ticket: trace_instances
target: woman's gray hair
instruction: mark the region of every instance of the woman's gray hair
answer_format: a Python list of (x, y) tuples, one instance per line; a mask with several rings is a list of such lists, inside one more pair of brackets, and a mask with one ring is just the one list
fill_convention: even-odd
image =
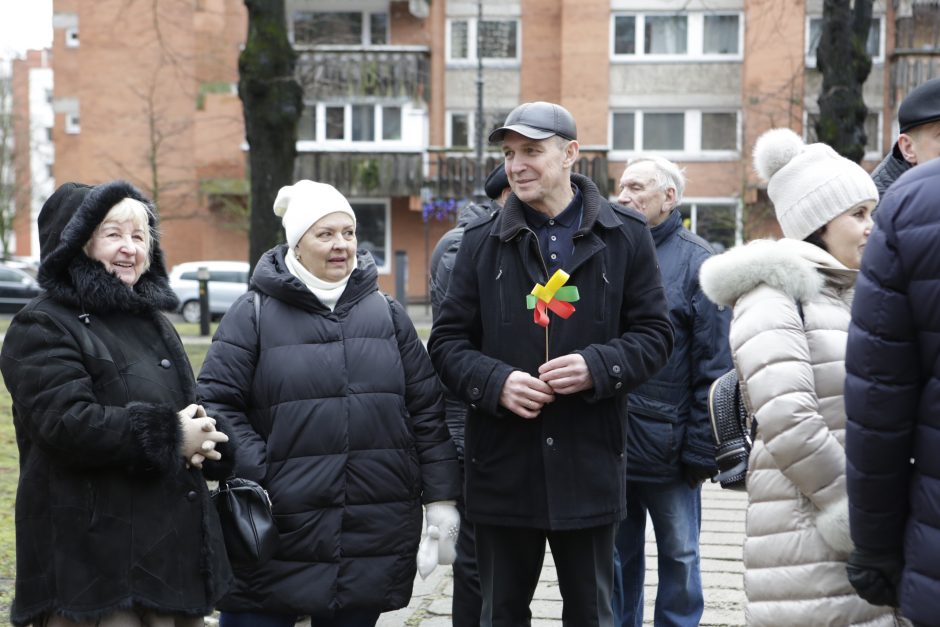
[(628, 161), (627, 167), (643, 162), (649, 162), (653, 164), (655, 173), (654, 177), (659, 188), (664, 192), (670, 188), (674, 188), (676, 193), (675, 204), (677, 207), (681, 202), (686, 184), (685, 171), (674, 163), (664, 158), (657, 155), (641, 155)]
[(125, 198), (113, 205), (104, 218), (94, 231), (83, 249), (86, 255), (90, 256), (90, 252), (93, 240), (98, 231), (105, 222), (122, 222), (128, 220), (132, 221), (135, 226), (145, 231), (147, 240), (147, 255), (142, 269), (143, 273), (149, 269), (156, 235), (155, 231), (151, 224), (153, 213), (150, 207), (145, 203), (130, 197)]

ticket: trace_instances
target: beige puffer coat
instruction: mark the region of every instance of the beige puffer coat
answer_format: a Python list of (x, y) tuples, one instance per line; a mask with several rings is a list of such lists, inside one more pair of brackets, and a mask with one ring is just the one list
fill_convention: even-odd
[(845, 562), (852, 547), (848, 527), (844, 445), (845, 414), (843, 401), (844, 357), (856, 271), (847, 269), (821, 248), (804, 242), (786, 239), (778, 241), (759, 240), (707, 260), (701, 269), (701, 285), (706, 295), (719, 305), (734, 306), (729, 341), (745, 400), (758, 422), (757, 437), (750, 458), (747, 481), (748, 503), (744, 555), (748, 626), (885, 625), (900, 624), (890, 608), (871, 606), (855, 594), (846, 576)]

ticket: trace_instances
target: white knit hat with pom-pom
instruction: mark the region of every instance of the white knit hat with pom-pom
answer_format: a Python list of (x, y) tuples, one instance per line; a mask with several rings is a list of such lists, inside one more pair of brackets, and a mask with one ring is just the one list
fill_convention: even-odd
[(301, 180), (293, 185), (283, 187), (279, 190), (273, 206), (274, 213), (281, 217), (288, 245), (292, 250), (310, 227), (324, 216), (336, 212), (344, 213), (350, 216), (355, 224), (356, 220), (355, 214), (346, 198), (331, 185), (307, 180)]
[(760, 177), (768, 182), (767, 192), (775, 208), (776, 216), (785, 237), (802, 240), (835, 218), (858, 204), (869, 200), (878, 201), (878, 192), (869, 174), (857, 164), (839, 155), (828, 145), (820, 143), (806, 145), (799, 136), (790, 129), (780, 128), (765, 132), (756, 142), (753, 153), (754, 167)]

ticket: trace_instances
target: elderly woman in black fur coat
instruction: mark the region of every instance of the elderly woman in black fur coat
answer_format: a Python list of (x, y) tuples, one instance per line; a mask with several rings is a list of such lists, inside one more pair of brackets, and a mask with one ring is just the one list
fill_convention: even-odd
[(17, 626), (31, 623), (45, 627), (114, 626), (189, 627), (199, 625), (229, 587), (232, 576), (216, 514), (205, 481), (226, 477), (235, 463), (222, 428), (196, 404), (193, 373), (177, 333), (161, 311), (173, 310), (178, 302), (169, 287), (153, 211), (139, 192), (123, 180), (95, 186), (65, 183), (45, 202), (38, 219), (41, 248), (40, 283), (45, 291), (15, 316), (0, 352), (0, 369), (13, 400), (14, 421), (20, 456), (20, 473), (16, 504), (16, 583), (10, 621)]

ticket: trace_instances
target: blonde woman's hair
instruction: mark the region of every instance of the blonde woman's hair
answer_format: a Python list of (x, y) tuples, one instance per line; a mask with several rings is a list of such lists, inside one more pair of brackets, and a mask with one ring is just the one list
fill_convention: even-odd
[(148, 205), (136, 199), (126, 197), (113, 206), (98, 225), (83, 249), (86, 255), (90, 257), (92, 242), (103, 224), (110, 222), (117, 222), (132, 221), (134, 226), (144, 231), (147, 254), (142, 270), (143, 274), (149, 269), (151, 261), (153, 243), (155, 239), (155, 233), (150, 224), (150, 218), (154, 216)]

